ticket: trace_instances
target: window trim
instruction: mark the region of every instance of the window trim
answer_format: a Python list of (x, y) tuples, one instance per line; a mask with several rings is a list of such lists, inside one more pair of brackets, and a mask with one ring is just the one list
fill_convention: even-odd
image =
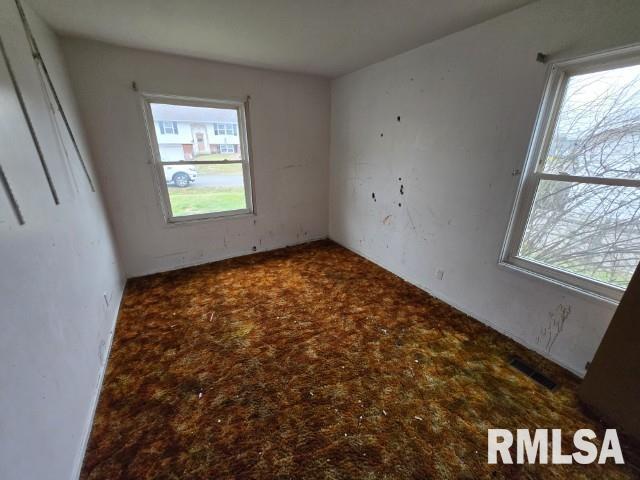
[(640, 45), (629, 46), (551, 63), (548, 68), (544, 90), (520, 179), (498, 263), (501, 266), (525, 273), (571, 290), (608, 303), (617, 304), (624, 293), (624, 289), (551, 266), (522, 258), (517, 256), (533, 206), (535, 194), (540, 180), (546, 180), (640, 187), (640, 180), (626, 179), (586, 177), (542, 172), (541, 168), (553, 134), (568, 79), (571, 75), (595, 72), (640, 63)]
[[(159, 120), (157, 121), (159, 130), (162, 135), (177, 135), (179, 134), (177, 124), (179, 122), (173, 121), (165, 121)], [(170, 128), (168, 129), (167, 128), (167, 124), (169, 124)], [(168, 130), (171, 130), (170, 133)]]
[[(235, 150), (234, 144), (218, 144), (218, 147), (220, 151), (220, 153), (237, 153)], [(231, 149), (231, 151), (229, 151), (229, 146)], [(223, 149), (222, 147), (224, 147), (224, 151)]]
[[(214, 122), (213, 127), (215, 136), (238, 136), (238, 125), (230, 122)], [(228, 132), (228, 128), (230, 125), (231, 133)], [(222, 130), (224, 130), (224, 133), (218, 133)]]
[[(252, 178), (253, 178), (252, 154), (250, 146), (249, 107), (249, 97), (243, 100), (235, 98), (217, 99), (209, 99), (140, 92), (139, 94), (148, 140), (150, 155), (147, 162), (153, 170), (153, 178), (165, 221), (168, 225), (172, 225), (224, 218), (255, 215), (255, 196)], [(238, 133), (240, 144), (240, 151), (243, 157), (241, 160), (197, 161), (198, 160), (162, 162), (151, 107), (151, 103), (157, 103), (182, 106), (235, 109), (238, 115)], [(181, 165), (234, 164), (242, 164), (246, 208), (226, 211), (180, 216), (173, 216), (163, 165)]]

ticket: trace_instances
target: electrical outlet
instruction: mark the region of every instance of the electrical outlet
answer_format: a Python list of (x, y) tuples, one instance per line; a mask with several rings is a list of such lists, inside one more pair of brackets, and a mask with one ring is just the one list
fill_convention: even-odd
[(439, 280), (443, 280), (444, 274), (444, 270), (438, 269), (436, 272), (436, 278)]

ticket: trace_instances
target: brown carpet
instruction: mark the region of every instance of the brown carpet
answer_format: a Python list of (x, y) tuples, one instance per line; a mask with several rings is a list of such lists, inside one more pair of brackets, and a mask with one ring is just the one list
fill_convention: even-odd
[[(579, 409), (576, 394), (577, 380), (563, 370), (350, 251), (327, 241), (136, 279), (128, 283), (81, 478), (104, 479), (294, 478), (299, 479), (611, 478), (635, 478), (629, 467), (612, 465), (492, 466), (487, 464), (486, 428), (561, 428), (568, 434), (564, 444), (571, 449), (571, 434), (580, 427), (603, 431)], [(548, 390), (507, 365), (512, 354), (527, 360), (560, 384), (554, 392)]]

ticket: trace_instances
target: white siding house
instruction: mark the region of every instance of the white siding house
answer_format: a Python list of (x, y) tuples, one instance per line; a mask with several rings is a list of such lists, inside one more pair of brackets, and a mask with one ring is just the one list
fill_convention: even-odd
[(153, 104), (152, 109), (154, 121), (155, 132), (158, 142), (160, 154), (162, 161), (180, 161), (189, 160), (199, 155), (222, 153), (234, 153), (239, 152), (240, 137), (238, 129), (237, 114), (235, 110), (227, 109), (192, 107), (180, 107), (179, 109), (169, 105), (159, 104)]
[(163, 121), (157, 120), (154, 123), (156, 136), (158, 140), (160, 155), (162, 161), (181, 161), (187, 159), (185, 153), (184, 145), (193, 145), (193, 139), (191, 125), (187, 122)]

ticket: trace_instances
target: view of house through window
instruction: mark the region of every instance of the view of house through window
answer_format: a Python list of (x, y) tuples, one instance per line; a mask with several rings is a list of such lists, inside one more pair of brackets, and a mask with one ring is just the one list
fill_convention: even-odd
[(251, 211), (249, 168), (243, 134), (246, 130), (242, 123), (244, 118), (242, 104), (226, 106), (208, 106), (173, 104), (150, 101), (148, 105), (152, 119), (157, 147), (156, 154), (166, 187), (164, 199), (168, 204), (172, 219), (213, 216)]
[(537, 167), (531, 174), (534, 180), (535, 193), (530, 204), (522, 209), (521, 215), (528, 213), (514, 253), (519, 258), (622, 289), (626, 287), (640, 259), (640, 64), (595, 72), (569, 74), (561, 84), (561, 93), (556, 115), (549, 118), (552, 128), (547, 146), (543, 147)]

